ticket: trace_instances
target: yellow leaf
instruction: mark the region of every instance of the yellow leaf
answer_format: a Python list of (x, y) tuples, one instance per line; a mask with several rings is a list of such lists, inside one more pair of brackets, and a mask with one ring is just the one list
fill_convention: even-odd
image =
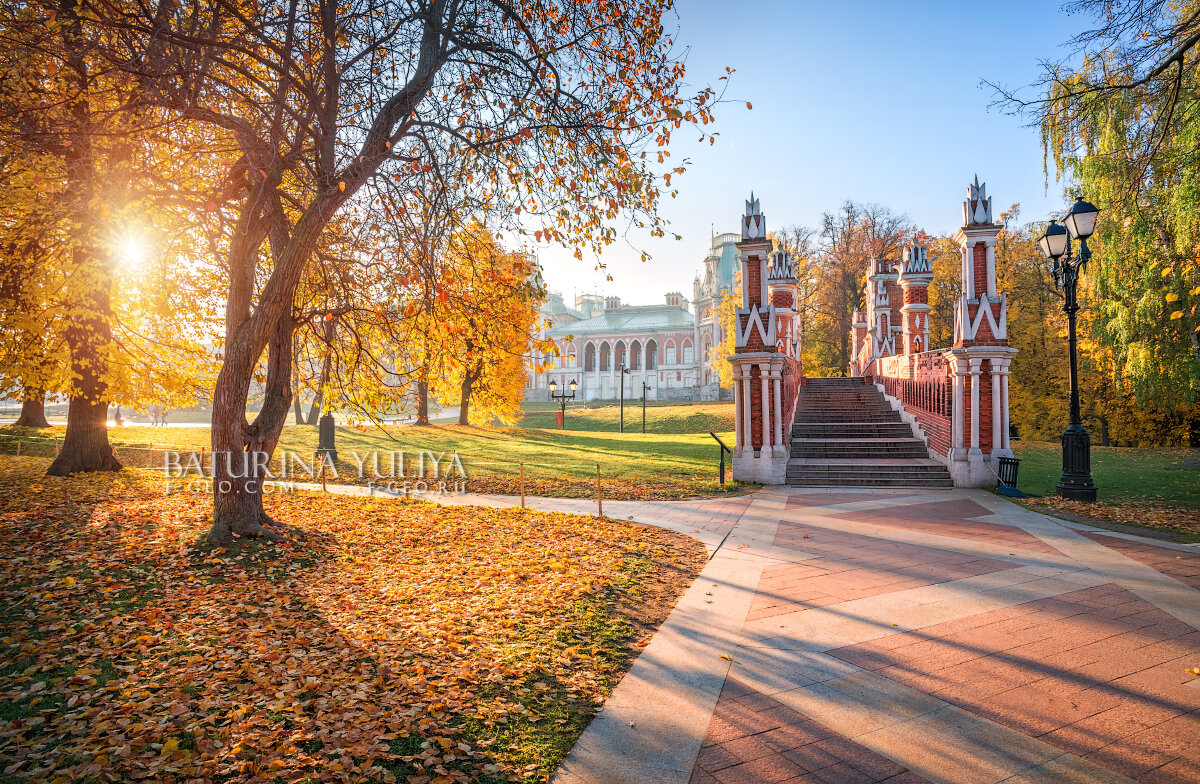
[(179, 739), (172, 737), (167, 740), (163, 745), (160, 754), (163, 755), (168, 755), (176, 751), (179, 746)]
[(1165, 278), (1171, 274), (1172, 270), (1169, 266), (1168, 268), (1163, 269), (1161, 273), (1161, 276)]
[(63, 579), (63, 585), (68, 588), (72, 588), (76, 586), (76, 580), (72, 577), (67, 577)]
[(1179, 295), (1173, 292), (1166, 295), (1166, 302), (1174, 302), (1179, 299)]
[(1180, 318), (1184, 315), (1182, 311), (1176, 311), (1170, 315), (1171, 320), (1175, 320)]
[(346, 190), (346, 184), (344, 181), (340, 181), (338, 186), (340, 191), (343, 192)]

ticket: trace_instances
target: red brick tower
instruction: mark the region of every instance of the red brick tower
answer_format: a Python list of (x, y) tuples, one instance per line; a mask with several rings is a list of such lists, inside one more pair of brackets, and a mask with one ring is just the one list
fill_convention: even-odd
[(950, 470), (957, 486), (990, 486), (995, 484), (995, 470), (1000, 456), (1011, 456), (1008, 431), (1008, 375), (1012, 358), (1017, 352), (1007, 342), (1007, 296), (996, 291), (995, 240), (1003, 226), (993, 221), (991, 200), (977, 178), (968, 188), (968, 198), (963, 205), (964, 226), (954, 235), (961, 248), (963, 293), (955, 313), (954, 347), (944, 353), (953, 374), (953, 416)]
[(902, 290), (903, 304), (901, 308), (902, 329), (901, 346), (897, 353), (908, 354), (921, 353), (929, 349), (929, 324), (928, 285), (934, 279), (925, 245), (913, 244), (905, 248), (899, 268), (898, 283)]
[(793, 311), (796, 281), (790, 258), (786, 253), (778, 252), (769, 266), (771, 248), (758, 200), (752, 194), (742, 220), (742, 239), (738, 246), (742, 271), (742, 305), (736, 312), (735, 354), (729, 358), (734, 372), (736, 446), (733, 456), (733, 473), (736, 480), (776, 484), (782, 483), (786, 476), (792, 416), (797, 392), (799, 342), (794, 334)]

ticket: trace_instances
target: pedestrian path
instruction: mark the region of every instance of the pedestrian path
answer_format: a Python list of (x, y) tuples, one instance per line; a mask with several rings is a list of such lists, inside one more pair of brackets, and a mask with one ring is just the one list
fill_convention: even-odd
[[(709, 562), (580, 738), (554, 778), (555, 784), (734, 784), (738, 782), (1031, 784), (1035, 782), (1200, 782), (1200, 678), (1188, 669), (1200, 668), (1200, 549), (1096, 530), (1046, 517), (981, 490), (774, 487), (746, 497), (678, 502), (606, 502), (606, 515), (669, 528), (700, 539), (710, 550)], [(596, 513), (595, 500), (527, 498), (527, 506), (550, 511)], [(442, 503), (512, 506), (520, 500), (502, 496), (431, 496)]]
[[(755, 494), (702, 573), (577, 743), (555, 778), (556, 783), (879, 782), (1196, 782), (1200, 777), (1200, 681), (1188, 668), (1200, 667), (1200, 557), (1195, 549), (1097, 533), (1033, 513), (983, 491), (935, 490), (924, 491), (773, 488)], [(637, 519), (654, 524), (655, 504), (644, 504)]]

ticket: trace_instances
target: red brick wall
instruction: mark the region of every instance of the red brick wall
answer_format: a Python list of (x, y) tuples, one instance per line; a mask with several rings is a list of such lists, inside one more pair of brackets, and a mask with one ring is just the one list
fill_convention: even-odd
[[(750, 330), (745, 348), (739, 350), (744, 352), (749, 351), (762, 351), (767, 350), (760, 332), (757, 327)], [(744, 331), (751, 318), (749, 314), (739, 315), (740, 328)], [(762, 319), (764, 328), (770, 326), (766, 323), (765, 314), (760, 314), (760, 319)]]
[(973, 275), (976, 297), (981, 298), (985, 297), (987, 293), (987, 273), (986, 250), (986, 243), (982, 242), (977, 242), (973, 249)]
[(786, 289), (777, 289), (771, 293), (771, 302), (776, 308), (787, 309), (793, 308), (793, 299), (792, 292)]
[(881, 360), (880, 375), (876, 380), (883, 385), (887, 394), (900, 400), (906, 412), (913, 415), (927, 436), (930, 448), (942, 456), (948, 456), (952, 441), (952, 384), (948, 366), (939, 352), (930, 352)]
[(761, 266), (759, 257), (756, 255), (750, 255), (744, 267), (746, 273), (748, 286), (748, 300), (746, 307), (756, 304), (761, 307), (764, 303), (762, 303), (760, 294), (761, 288)]
[(926, 286), (911, 285), (904, 289), (904, 304), (927, 304), (928, 300), (928, 291)]

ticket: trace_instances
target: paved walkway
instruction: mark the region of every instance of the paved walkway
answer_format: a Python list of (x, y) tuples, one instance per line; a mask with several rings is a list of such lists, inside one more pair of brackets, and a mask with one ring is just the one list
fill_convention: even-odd
[[(579, 740), (553, 781), (557, 784), (733, 784), (737, 782), (857, 783), (1200, 782), (1200, 679), (1187, 671), (1200, 666), (1200, 548), (1096, 531), (1038, 515), (984, 491), (767, 488), (751, 497), (695, 502), (605, 502), (605, 514), (682, 531), (706, 543), (711, 560)], [(534, 508), (595, 513), (595, 501), (530, 498)], [(515, 498), (461, 495), (442, 502), (511, 505)]]
[[(728, 531), (718, 521), (731, 515), (731, 501), (695, 505), (724, 542), (569, 755), (555, 782), (733, 783), (738, 782), (1007, 782), (1200, 782), (1200, 679), (1187, 671), (1200, 665), (1200, 552), (1190, 547), (1152, 544), (1134, 537), (1096, 533), (1027, 511), (985, 491), (843, 491), (776, 488), (757, 493)], [(677, 525), (688, 504), (630, 505), (634, 519)]]

